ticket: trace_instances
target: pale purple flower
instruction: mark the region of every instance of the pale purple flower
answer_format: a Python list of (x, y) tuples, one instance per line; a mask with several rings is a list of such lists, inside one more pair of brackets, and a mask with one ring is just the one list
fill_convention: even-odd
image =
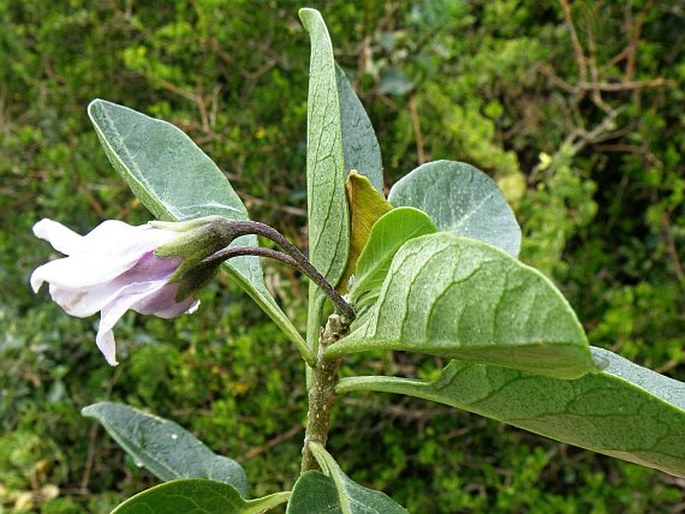
[(112, 220), (105, 221), (83, 237), (55, 221), (44, 219), (34, 225), (33, 231), (36, 236), (47, 241), (57, 250), (67, 256), (38, 267), (31, 276), (30, 283), (36, 293), (44, 282), (48, 282), (50, 295), (68, 314), (78, 317), (88, 317), (100, 311), (101, 318), (96, 338), (96, 344), (110, 365), (116, 365), (115, 341), (112, 328), (128, 309), (143, 314), (152, 314), (164, 318), (171, 318), (195, 311), (200, 303), (191, 296), (176, 303), (178, 283), (169, 281), (181, 263), (183, 257), (157, 257), (154, 252), (156, 248), (178, 237), (178, 232), (148, 225), (132, 226), (120, 221)]

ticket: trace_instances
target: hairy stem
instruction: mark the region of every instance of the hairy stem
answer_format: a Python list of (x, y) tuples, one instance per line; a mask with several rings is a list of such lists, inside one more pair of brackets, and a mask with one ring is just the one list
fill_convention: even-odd
[[(283, 259), (286, 255), (281, 254), (277, 256), (272, 253), (255, 252), (253, 248), (251, 253), (245, 253), (252, 255), (261, 255), (278, 259), (299, 269), (320, 287), (345, 317), (350, 320), (355, 319), (355, 311), (313, 265), (301, 251), (291, 243), (279, 232), (271, 226), (256, 221), (224, 220), (228, 225), (228, 230), (232, 231), (235, 238), (243, 235), (254, 234), (267, 238), (277, 244), (292, 260)], [(226, 248), (214, 254), (204, 261), (224, 260), (230, 257), (244, 254), (232, 253), (236, 248)]]
[(227, 247), (213, 254), (209, 257), (203, 260), (202, 263), (209, 265), (211, 264), (225, 261), (235, 257), (248, 255), (266, 257), (281, 261), (295, 268), (299, 268), (297, 261), (288, 255), (273, 249), (261, 247)]
[(348, 333), (350, 320), (343, 315), (334, 314), (329, 317), (325, 327), (320, 333), (317, 357), (317, 364), (313, 371), (312, 383), (308, 393), (309, 406), (302, 458), (301, 472), (303, 473), (309, 470), (320, 470), (319, 466), (307, 443), (314, 441), (319, 443), (325, 447), (327, 441), (332, 411), (336, 398), (335, 387), (337, 380), (341, 357), (329, 358), (324, 357), (324, 349)]

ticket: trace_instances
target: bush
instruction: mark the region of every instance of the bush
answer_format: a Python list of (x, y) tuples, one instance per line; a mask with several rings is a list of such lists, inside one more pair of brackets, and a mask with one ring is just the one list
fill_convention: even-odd
[[(291, 2), (271, 0), (256, 10), (251, 2), (175, 1), (161, 6), (83, 2), (0, 3), (0, 126), (1, 229), (0, 234), (0, 421), (0, 502), (29, 511), (56, 512), (104, 511), (154, 480), (128, 460), (108, 437), (79, 415), (80, 407), (98, 400), (119, 399), (140, 407), (150, 406), (195, 432), (215, 450), (240, 459), (261, 495), (287, 486), (299, 467), (304, 391), (291, 389), (302, 371), (296, 354), (276, 328), (228, 283), (206, 292), (200, 315), (171, 323), (128, 317), (119, 330), (129, 354), (115, 370), (106, 367), (92, 344), (94, 320), (72, 320), (32, 295), (27, 286), (30, 270), (50, 257), (49, 249), (30, 235), (30, 226), (41, 217), (55, 218), (83, 232), (107, 217), (142, 223), (149, 216), (112, 172), (85, 115), (85, 105), (98, 96), (165, 118), (183, 128), (222, 167), (241, 194), (253, 218), (277, 225), (301, 245), (304, 202), (304, 158), (308, 48)], [(666, 3), (546, 5), (531, 1), (458, 2), (427, 0), (401, 4), (319, 2), (340, 55), (374, 121), (383, 152), (388, 184), (425, 160), (447, 158), (468, 161), (493, 174), (513, 204), (525, 230), (523, 258), (559, 282), (583, 321), (593, 344), (618, 350), (629, 358), (683, 380), (682, 335), (685, 331), (682, 252), (685, 235), (682, 112), (685, 53), (680, 36), (684, 14)], [(382, 489), (415, 512), (639, 512), (663, 510), (681, 497), (680, 483), (668, 476), (537, 438), (499, 424), (408, 399), (372, 396), (348, 400), (338, 412), (330, 441), (355, 480)], [(349, 361), (349, 366), (428, 377), (443, 365), (438, 359), (413, 359), (399, 353)], [(283, 267), (268, 267), (268, 281), (297, 319), (305, 288), (283, 287)], [(46, 486), (59, 486), (59, 497), (52, 499)]]

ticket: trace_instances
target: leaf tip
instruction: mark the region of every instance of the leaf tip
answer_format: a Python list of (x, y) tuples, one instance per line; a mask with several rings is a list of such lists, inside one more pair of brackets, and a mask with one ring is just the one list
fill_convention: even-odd
[(298, 12), (299, 17), (301, 21), (305, 28), (309, 31), (310, 29), (310, 25), (313, 21), (317, 19), (322, 19), (321, 13), (317, 10), (312, 8), (301, 8)]
[(94, 98), (96, 99), (91, 100), (88, 105), (87, 108), (87, 112), (92, 118), (93, 114), (93, 111), (98, 107), (104, 103), (106, 103), (106, 101), (102, 99), (98, 98)]
[(86, 406), (82, 408), (80, 412), (82, 416), (86, 417), (97, 418), (98, 416), (98, 411), (104, 406), (112, 403), (104, 401), (102, 402), (97, 402)]

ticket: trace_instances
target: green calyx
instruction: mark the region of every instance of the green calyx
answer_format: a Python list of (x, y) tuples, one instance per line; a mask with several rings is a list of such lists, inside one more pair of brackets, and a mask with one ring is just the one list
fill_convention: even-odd
[(177, 295), (177, 301), (185, 298), (202, 288), (215, 276), (221, 262), (207, 263), (202, 261), (227, 246), (238, 237), (243, 234), (236, 225), (236, 221), (220, 216), (213, 215), (184, 222), (175, 222), (153, 221), (149, 223), (155, 227), (180, 233), (177, 237), (155, 249), (155, 255), (162, 257), (181, 257), (182, 261), (175, 273), (170, 277), (170, 282), (179, 282), (180, 286)]

